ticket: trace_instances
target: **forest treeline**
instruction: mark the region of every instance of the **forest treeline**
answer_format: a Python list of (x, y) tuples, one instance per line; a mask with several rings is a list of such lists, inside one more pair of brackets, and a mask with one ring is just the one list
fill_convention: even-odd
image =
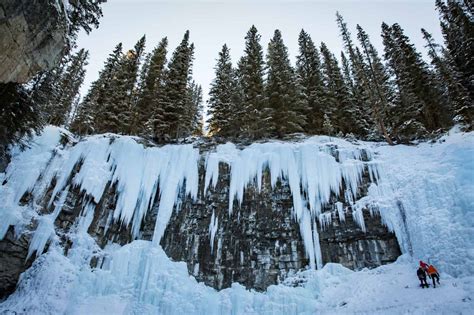
[(229, 47), (224, 45), (218, 55), (214, 78), (209, 91), (207, 130), (203, 131), (204, 121), (202, 88), (192, 78), (194, 46), (187, 31), (168, 61), (168, 41), (164, 37), (149, 54), (145, 54), (145, 36), (132, 49), (125, 51), (119, 43), (105, 62), (97, 80), (93, 82), (87, 94), (79, 99), (78, 92), (84, 78), (88, 52), (81, 50), (69, 57), (56, 69), (38, 78), (31, 90), (32, 99), (42, 110), (42, 122), (69, 127), (73, 132), (83, 135), (108, 132), (141, 136), (162, 143), (171, 142), (184, 137), (206, 134), (231, 139), (243, 138), (247, 139), (280, 138), (296, 133), (348, 136), (366, 140), (384, 140), (390, 143), (400, 143), (429, 137), (458, 124), (471, 131), (474, 114), (474, 22), (472, 5), (467, 1), (437, 0), (436, 4), (439, 14), (444, 43), (436, 43), (429, 31), (421, 29), (430, 61), (425, 61), (399, 24), (382, 24), (383, 52), (378, 52), (361, 26), (357, 24), (353, 35), (341, 15), (337, 12), (336, 19), (345, 50), (336, 55), (323, 43), (316, 44), (308, 33), (302, 29), (298, 37), (299, 48), (296, 64), (292, 65), (280, 31), (276, 30), (265, 51), (256, 27), (252, 26), (245, 36), (245, 49), (242, 57), (233, 65)]

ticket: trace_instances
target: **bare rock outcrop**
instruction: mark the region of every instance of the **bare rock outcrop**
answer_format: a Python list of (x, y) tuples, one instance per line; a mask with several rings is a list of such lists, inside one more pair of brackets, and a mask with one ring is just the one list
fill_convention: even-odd
[(25, 83), (40, 71), (45, 71), (53, 68), (62, 57), (67, 41), (67, 22), (64, 12), (58, 3), (62, 1), (40, 0), (1, 0), (0, 5), (0, 83)]

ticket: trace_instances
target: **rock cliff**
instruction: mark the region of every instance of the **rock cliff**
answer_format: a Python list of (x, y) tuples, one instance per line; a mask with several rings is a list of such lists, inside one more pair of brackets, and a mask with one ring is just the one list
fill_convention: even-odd
[[(263, 167), (260, 183), (256, 177), (245, 187), (241, 201), (229, 197), (233, 185), (230, 163), (218, 162), (218, 177), (211, 186), (206, 175), (209, 171), (209, 154), (215, 150), (215, 146), (207, 144), (193, 144), (199, 151), (197, 170), (197, 191), (194, 197), (186, 193), (191, 184), (189, 178), (179, 185), (178, 196), (160, 242), (166, 254), (174, 260), (187, 262), (189, 275), (217, 289), (226, 288), (237, 282), (260, 291), (285, 279), (288, 275), (311, 266), (308, 243), (303, 236), (307, 231), (296, 218), (293, 192), (296, 187), (291, 187), (290, 178), (272, 173), (270, 166)], [(127, 244), (135, 238), (151, 240), (156, 232), (157, 219), (165, 185), (153, 186), (155, 198), (151, 198), (149, 209), (138, 227), (138, 233), (133, 233), (134, 227), (122, 220), (114, 219), (123, 189), (123, 183), (112, 180), (104, 181), (103, 193), (96, 199), (82, 188), (77, 179), (87, 174), (89, 180), (97, 176), (107, 178), (104, 174), (104, 166), (90, 162), (83, 152), (73, 163), (70, 172), (59, 173), (66, 168), (54, 160), (73, 157), (71, 150), (80, 146), (64, 134), (50, 157), (42, 157), (47, 165), (39, 174), (33, 189), (28, 189), (19, 202), (24, 207), (34, 209), (36, 214), (31, 216), (30, 223), (17, 232), (20, 236), (15, 239), (13, 225), (9, 229), (7, 235), (0, 243), (0, 291), (5, 294), (11, 292), (20, 273), (30, 266), (32, 258), (27, 260), (29, 243), (41, 223), (41, 218), (52, 217), (54, 225), (55, 242), (60, 244), (66, 255), (74, 242), (73, 233), (85, 219), (88, 223), (87, 231), (98, 245), (90, 262), (92, 266), (100, 268), (104, 257), (100, 249), (112, 243)], [(389, 231), (382, 223), (376, 209), (365, 208), (356, 213), (354, 204), (366, 195), (369, 186), (374, 180), (367, 165), (360, 169), (361, 175), (353, 195), (348, 194), (350, 183), (345, 180), (328, 196), (329, 200), (320, 210), (319, 218), (309, 230), (312, 234), (311, 239), (320, 252), (320, 265), (330, 262), (340, 263), (352, 269), (370, 268), (395, 261), (401, 253), (395, 234)], [(336, 145), (325, 145), (325, 156), (331, 159), (331, 165), (339, 167), (342, 157)], [(103, 138), (103, 145), (122, 145), (119, 140)], [(360, 150), (360, 159), (366, 163), (371, 159), (368, 152)], [(104, 164), (115, 158), (111, 152), (104, 151)], [(2, 184), (7, 187), (13, 184), (7, 175)], [(48, 169), (55, 165), (59, 168), (48, 176)], [(229, 211), (229, 200), (233, 200), (233, 211)], [(116, 173), (118, 165), (107, 167)], [(128, 180), (126, 185), (141, 185), (140, 182), (132, 183)], [(187, 166), (177, 163), (171, 169)], [(96, 160), (100, 152), (90, 153)], [(58, 187), (62, 187), (63, 193), (58, 193)], [(12, 163), (18, 163), (14, 157)]]
[(0, 83), (25, 83), (40, 71), (45, 71), (54, 67), (61, 58), (65, 49), (67, 29), (67, 24), (65, 16), (57, 1), (43, 0), (2, 0), (0, 4)]

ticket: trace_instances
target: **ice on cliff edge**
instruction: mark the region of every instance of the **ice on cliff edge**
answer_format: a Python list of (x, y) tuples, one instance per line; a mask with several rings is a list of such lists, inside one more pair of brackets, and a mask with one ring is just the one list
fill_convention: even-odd
[[(216, 184), (219, 173), (219, 163), (228, 163), (231, 170), (228, 211), (234, 211), (234, 201), (241, 205), (246, 187), (255, 181), (260, 189), (264, 169), (269, 168), (273, 187), (282, 177), (289, 182), (293, 200), (293, 217), (298, 223), (311, 268), (322, 268), (322, 262), (316, 221), (328, 223), (328, 217), (321, 217), (321, 208), (328, 203), (331, 195), (340, 195), (342, 187), (347, 199), (353, 201), (364, 172), (368, 172), (374, 184), (378, 180), (377, 162), (371, 159), (372, 154), (367, 146), (357, 146), (342, 140), (325, 137), (313, 137), (301, 142), (281, 142), (277, 141), (253, 144), (243, 149), (238, 149), (231, 143), (217, 146), (216, 150), (201, 156), (198, 149), (191, 144), (156, 147), (145, 147), (132, 137), (108, 135), (92, 136), (72, 144), (61, 144), (60, 129), (49, 126), (44, 133), (33, 140), (30, 148), (23, 152), (15, 152), (5, 174), (6, 183), (1, 188), (0, 193), (8, 198), (2, 213), (15, 219), (28, 213), (38, 216), (29, 206), (18, 206), (21, 197), (26, 193), (31, 193), (34, 205), (44, 198), (47, 188), (53, 185), (49, 206), (59, 204), (53, 214), (44, 215), (37, 218), (40, 227), (35, 234), (28, 254), (41, 254), (49, 240), (54, 238), (54, 220), (61, 209), (61, 195), (65, 198), (71, 185), (79, 188), (86, 196), (88, 206), (99, 201), (109, 183), (116, 187), (117, 199), (112, 220), (123, 226), (131, 225), (132, 237), (137, 239), (142, 221), (156, 198), (160, 199), (153, 239), (157, 247), (174, 210), (179, 211), (178, 201), (187, 195), (196, 200), (199, 186), (198, 168), (200, 159), (205, 158), (205, 192)], [(361, 227), (365, 229), (362, 213), (363, 204), (353, 203), (351, 208), (333, 210), (339, 212), (350, 211)], [(0, 231), (3, 236), (9, 225), (18, 225), (22, 221), (10, 219), (0, 223)], [(28, 169), (32, 164), (36, 169), (28, 175), (27, 186), (17, 176)], [(215, 232), (218, 227), (217, 221), (210, 224), (211, 248), (214, 248)]]
[[(301, 313), (341, 307), (329, 302), (330, 286), (317, 284), (324, 280), (308, 281), (307, 286), (294, 288), (281, 285), (272, 287), (264, 294), (245, 291), (239, 284), (219, 292), (190, 280), (184, 264), (168, 261), (158, 244), (183, 189), (186, 195), (197, 198), (199, 159), (206, 158), (205, 190), (216, 184), (220, 161), (231, 166), (231, 179), (228, 211), (238, 211), (234, 204), (242, 201), (244, 188), (255, 181), (260, 188), (263, 169), (269, 168), (273, 185), (280, 176), (288, 180), (293, 195), (294, 219), (298, 221), (308, 255), (313, 267), (321, 267), (318, 236), (315, 224), (317, 219), (322, 227), (330, 223), (330, 218), (321, 213), (321, 208), (331, 193), (337, 194), (342, 181), (347, 182), (346, 199), (350, 201), (365, 169), (372, 180), (368, 196), (352, 203), (351, 208), (344, 209), (342, 204), (336, 204), (334, 211), (347, 212), (364, 228), (362, 208), (379, 211), (385, 224), (396, 233), (403, 252), (431, 261), (443, 272), (462, 278), (465, 283), (451, 298), (450, 303), (467, 292), (471, 299), (474, 255), (474, 160), (474, 134), (455, 132), (435, 143), (426, 143), (415, 146), (387, 146), (376, 143), (352, 144), (343, 140), (325, 137), (314, 137), (298, 143), (271, 142), (251, 145), (241, 151), (228, 142), (202, 158), (192, 145), (172, 145), (146, 148), (131, 137), (119, 137), (111, 135), (89, 137), (72, 145), (63, 145), (60, 140), (65, 131), (48, 126), (40, 137), (36, 137), (27, 151), (13, 150), (12, 161), (0, 179), (4, 183), (0, 188), (0, 218), (0, 238), (5, 234), (8, 226), (13, 225), (17, 231), (32, 218), (36, 218), (42, 226), (34, 237), (29, 253), (41, 253), (47, 241), (52, 240), (50, 252), (41, 256), (35, 265), (40, 271), (36, 276), (33, 268), (22, 277), (18, 291), (0, 306), (0, 310), (21, 308), (25, 295), (38, 296), (38, 303), (71, 314), (76, 308), (94, 314), (94, 307), (104, 307), (112, 301), (120, 308), (117, 312), (133, 313), (141, 309), (146, 313), (158, 309), (164, 314), (180, 313), (180, 308), (172, 308), (173, 303), (180, 303), (183, 311), (203, 312), (212, 302), (216, 313), (255, 313), (269, 309), (277, 313)], [(86, 234), (93, 203), (101, 198), (108, 181), (117, 182), (119, 197), (113, 220), (132, 225), (133, 235), (138, 236), (140, 223), (155, 198), (161, 198), (153, 242), (135, 241), (123, 248), (113, 247), (106, 249), (109, 259), (100, 270), (91, 270), (87, 263), (96, 242)], [(62, 198), (71, 184), (80, 187), (89, 198), (73, 236), (76, 240), (67, 258), (60, 255), (54, 241), (53, 216), (60, 210)], [(18, 204), (25, 192), (30, 192), (34, 201), (42, 198), (54, 177), (56, 182), (53, 192), (56, 196), (53, 214), (39, 216), (33, 208)], [(362, 278), (348, 275), (348, 271), (333, 279), (335, 287), (341, 288), (341, 297), (331, 297), (345, 305), (358, 305), (359, 310), (380, 310), (373, 306), (347, 302), (344, 295), (356, 295), (357, 291), (345, 287), (341, 282), (347, 281), (357, 288)], [(68, 294), (68, 304), (50, 301), (58, 288), (46, 278), (63, 276), (68, 282), (61, 294)], [(397, 266), (374, 269), (397, 278)], [(407, 280), (412, 279), (410, 262), (405, 260), (402, 273)], [(218, 223), (217, 219), (209, 224), (210, 239), (213, 243)], [(79, 162), (82, 166), (69, 183), (69, 176)], [(377, 298), (381, 297), (374, 280), (372, 294)], [(327, 277), (326, 267), (316, 274)], [(330, 153), (337, 147), (338, 161)], [(160, 196), (154, 196), (158, 186), (162, 187)], [(409, 311), (398, 304), (395, 309)], [(461, 301), (456, 310), (464, 310)]]

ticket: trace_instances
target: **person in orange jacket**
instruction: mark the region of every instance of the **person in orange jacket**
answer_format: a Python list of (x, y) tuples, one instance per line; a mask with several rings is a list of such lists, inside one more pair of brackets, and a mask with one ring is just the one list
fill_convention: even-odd
[(439, 274), (437, 270), (433, 265), (429, 265), (427, 271), (428, 275), (430, 276), (433, 281), (433, 287), (436, 288), (436, 282), (437, 282), (439, 286), (440, 283), (439, 278)]

